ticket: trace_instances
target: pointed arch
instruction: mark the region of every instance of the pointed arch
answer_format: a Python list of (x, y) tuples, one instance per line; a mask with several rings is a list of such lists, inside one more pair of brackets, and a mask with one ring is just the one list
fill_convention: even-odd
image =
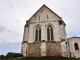
[(79, 48), (78, 43), (76, 43), (74, 44), (75, 50), (79, 50)]
[(39, 40), (38, 39), (38, 29), (36, 27), (36, 31), (35, 34), (36, 32), (35, 37), (35, 41)]
[(51, 25), (49, 23), (47, 30), (47, 40), (49, 41), (53, 41), (53, 29)]
[(36, 29), (35, 30), (35, 41), (41, 41), (41, 29), (40, 25), (37, 25)]

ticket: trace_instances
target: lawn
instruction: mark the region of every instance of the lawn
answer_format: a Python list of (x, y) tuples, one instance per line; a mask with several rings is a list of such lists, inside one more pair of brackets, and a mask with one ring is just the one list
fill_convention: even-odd
[[(46, 57), (17, 57), (17, 58), (10, 58), (10, 59), (8, 59), (8, 60), (80, 60), (80, 58), (53, 57), (53, 56), (46, 56)], [(7, 60), (7, 59), (6, 60)]]

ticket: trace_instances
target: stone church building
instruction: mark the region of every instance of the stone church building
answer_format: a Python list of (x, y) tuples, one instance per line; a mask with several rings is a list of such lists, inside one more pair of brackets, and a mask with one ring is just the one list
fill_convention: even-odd
[(79, 45), (80, 41), (80, 37), (72, 37), (67, 39), (65, 26), (66, 26), (65, 22), (63, 21), (61, 17), (58, 16), (58, 15), (45, 5), (43, 5), (28, 21), (26, 21), (26, 23), (24, 27), (24, 32), (22, 44), (21, 53), (25, 56), (57, 56), (72, 57), (80, 57), (80, 51), (79, 47), (80, 49), (80, 43)]

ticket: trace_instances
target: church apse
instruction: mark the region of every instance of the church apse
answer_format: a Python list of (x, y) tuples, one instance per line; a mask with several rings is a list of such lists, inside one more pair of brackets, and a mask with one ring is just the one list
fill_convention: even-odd
[[(62, 21), (60, 17), (50, 9), (46, 6), (44, 4), (32, 17), (28, 20), (24, 28), (24, 32), (22, 46), (21, 53), (25, 56), (62, 56), (63, 52), (62, 47), (62, 43), (65, 42), (66, 42), (66, 38), (64, 38), (64, 41), (61, 41), (62, 38), (60, 32), (61, 34), (60, 30), (61, 28), (60, 25), (62, 24), (61, 21), (59, 25), (59, 23), (60, 19)], [(63, 27), (63, 24), (64, 26), (65, 28), (65, 25), (63, 23), (62, 27)], [(64, 28), (61, 29), (63, 30)], [(64, 36), (66, 36), (65, 34)], [(63, 48), (64, 50), (64, 47)]]

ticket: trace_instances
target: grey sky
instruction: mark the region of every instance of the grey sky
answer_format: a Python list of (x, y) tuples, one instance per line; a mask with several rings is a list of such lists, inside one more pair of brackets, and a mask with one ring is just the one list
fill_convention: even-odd
[[(80, 36), (80, 26), (79, 28), (80, 24), (80, 0), (0, 0), (0, 44), (5, 46), (6, 45), (6, 47), (8, 43), (13, 43), (11, 44), (17, 43), (21, 43), (23, 38), (24, 24), (25, 26), (26, 20), (28, 20), (40, 7), (44, 4), (48, 6), (48, 7), (61, 17), (62, 17), (62, 18), (66, 24), (67, 37), (76, 36)], [(5, 44), (1, 44), (4, 42)], [(5, 51), (8, 52), (8, 51), (9, 50)], [(2, 52), (0, 53), (1, 55), (2, 53)], [(14, 46), (16, 47), (15, 44)], [(18, 50), (20, 51), (19, 48)], [(2, 51), (1, 49), (0, 51)]]

